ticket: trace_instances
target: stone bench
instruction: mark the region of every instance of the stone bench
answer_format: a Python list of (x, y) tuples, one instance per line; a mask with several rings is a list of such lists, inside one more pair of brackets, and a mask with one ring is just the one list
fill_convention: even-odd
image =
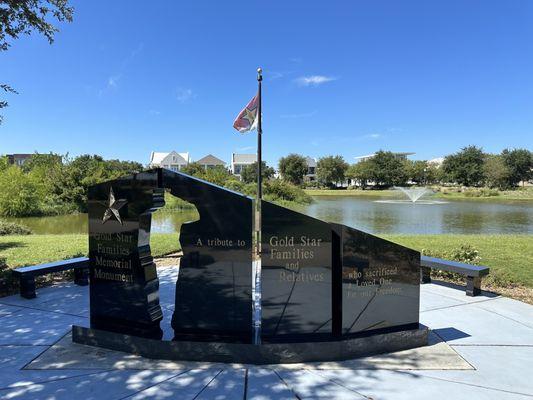
[(35, 277), (45, 275), (50, 273), (66, 271), (73, 269), (74, 271), (74, 282), (78, 285), (84, 286), (88, 285), (89, 267), (89, 259), (86, 257), (80, 257), (67, 260), (63, 260), (39, 265), (17, 268), (12, 271), (13, 277), (18, 278), (20, 283), (20, 295), (25, 298), (30, 299), (36, 297)]
[(430, 283), (431, 281), (430, 273), (432, 269), (450, 272), (466, 276), (467, 281), (466, 288), (466, 296), (478, 296), (481, 292), (481, 278), (489, 273), (489, 268), (485, 266), (479, 266), (453, 261), (430, 257), (421, 255), (421, 266), (420, 279), (421, 283)]

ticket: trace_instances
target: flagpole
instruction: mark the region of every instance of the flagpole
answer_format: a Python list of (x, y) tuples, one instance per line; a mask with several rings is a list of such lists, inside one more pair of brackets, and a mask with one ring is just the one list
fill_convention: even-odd
[(258, 91), (257, 98), (258, 102), (257, 115), (257, 194), (255, 219), (256, 225), (256, 253), (254, 291), (254, 309), (253, 313), (254, 323), (254, 335), (253, 342), (256, 346), (261, 344), (261, 322), (262, 318), (261, 303), (261, 257), (262, 223), (261, 212), (262, 190), (262, 101), (261, 97), (262, 83), (262, 70), (259, 66), (257, 70)]
[(258, 117), (257, 126), (257, 254), (260, 255), (261, 253), (261, 212), (262, 190), (262, 101), (261, 97), (262, 85), (262, 68), (257, 68), (258, 94), (258, 111), (257, 119)]

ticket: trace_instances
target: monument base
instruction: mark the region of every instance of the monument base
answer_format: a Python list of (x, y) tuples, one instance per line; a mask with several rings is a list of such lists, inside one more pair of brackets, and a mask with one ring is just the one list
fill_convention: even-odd
[(72, 332), (73, 343), (95, 346), (135, 354), (147, 358), (172, 360), (254, 364), (258, 365), (309, 362), (341, 361), (368, 356), (399, 351), (428, 345), (428, 328), (422, 325), (415, 329), (384, 333), (361, 337), (341, 340), (322, 342), (290, 343), (270, 343), (258, 345), (234, 343), (179, 341), (170, 341), (150, 339), (94, 329), (74, 325)]

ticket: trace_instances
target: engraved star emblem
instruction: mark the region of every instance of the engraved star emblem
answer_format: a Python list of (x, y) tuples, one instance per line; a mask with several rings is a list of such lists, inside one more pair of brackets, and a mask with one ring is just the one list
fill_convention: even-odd
[(245, 115), (241, 118), (248, 120), (249, 124), (252, 126), (256, 117), (257, 112), (257, 108), (255, 108), (251, 110), (247, 108), (245, 110), (246, 115)]
[(112, 187), (110, 189), (109, 197), (107, 202), (101, 202), (101, 204), (105, 205), (107, 208), (103, 216), (102, 220), (102, 224), (104, 224), (113, 217), (122, 225), (123, 223), (119, 211), (127, 202), (127, 200), (123, 199), (116, 200)]

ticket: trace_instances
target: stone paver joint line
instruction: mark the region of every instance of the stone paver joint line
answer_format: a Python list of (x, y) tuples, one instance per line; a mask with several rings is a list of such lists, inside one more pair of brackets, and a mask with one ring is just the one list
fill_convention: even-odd
[[(82, 373), (75, 375), (53, 379), (31, 382), (17, 382), (17, 388), (22, 387), (32, 386), (33, 385), (44, 384), (61, 381), (66, 381), (70, 379), (73, 379), (85, 376), (89, 376), (96, 375), (108, 372), (112, 372), (114, 370), (100, 370), (87, 373)], [(15, 386), (9, 386), (5, 387), (0, 387), (0, 391), (11, 390), (15, 388)]]
[[(533, 354), (533, 307), (504, 297), (485, 298), (474, 301), (458, 301), (463, 292), (450, 287), (431, 285), (421, 291), (421, 303), (432, 308), (421, 312), (421, 322), (433, 330), (429, 347), (341, 362), (307, 363), (251, 367), (247, 365), (156, 360), (110, 350), (73, 343), (70, 336), (72, 323), (86, 323), (88, 317), (76, 314), (79, 309), (86, 313), (88, 292), (82, 289), (65, 286), (42, 289), (37, 303), (30, 299), (25, 306), (16, 296), (0, 299), (0, 398), (27, 399), (44, 398), (69, 399), (74, 391), (81, 398), (90, 398), (93, 389), (99, 391), (100, 400), (160, 397), (184, 399), (225, 398), (264, 400), (280, 398), (301, 400), (310, 398), (402, 400), (412, 398), (442, 399), (455, 398), (511, 400), (533, 398), (532, 364)], [(165, 267), (162, 271), (160, 289), (164, 293), (162, 306), (165, 316), (161, 325), (167, 341), (172, 339), (170, 321), (174, 299), (172, 287), (175, 283), (177, 268)]]
[[(355, 393), (365, 399), (370, 400), (375, 400), (371, 397), (365, 395), (353, 389), (348, 387), (344, 384), (341, 382), (336, 381), (335, 379), (331, 379), (325, 378), (330, 382), (336, 385), (340, 386), (345, 389)], [(308, 369), (306, 369), (306, 371), (321, 378), (324, 378), (319, 374), (312, 370)]]
[(180, 372), (165, 379), (152, 385), (147, 386), (131, 394), (116, 400), (124, 400), (128, 398), (130, 398), (149, 389), (171, 380), (181, 375), (191, 371), (190, 369), (188, 370), (180, 371)]
[(302, 399), (287, 383), (279, 374), (275, 369), (271, 369), (274, 373), (280, 380), (285, 386), (294, 396), (297, 400), (302, 400)]
[(197, 399), (204, 390), (224, 371), (224, 369), (220, 369), (217, 374), (213, 377), (211, 379), (194, 397), (192, 400), (193, 400)]
[(245, 371), (244, 382), (244, 387), (243, 400), (247, 400), (248, 382), (248, 378), (249, 370), (247, 367)]
[[(529, 393), (523, 393), (514, 391), (510, 391), (502, 389), (494, 388), (494, 387), (478, 385), (464, 382), (453, 381), (453, 380), (443, 378), (439, 378), (432, 376), (428, 376), (423, 373), (417, 373), (414, 375), (418, 375), (423, 376), (430, 379), (436, 380), (453, 383), (456, 384), (469, 386), (482, 388), (495, 391), (508, 393), (513, 394), (526, 396), (531, 397), (533, 397), (533, 394)], [(399, 373), (407, 373), (409, 372), (403, 371), (396, 371)]]

